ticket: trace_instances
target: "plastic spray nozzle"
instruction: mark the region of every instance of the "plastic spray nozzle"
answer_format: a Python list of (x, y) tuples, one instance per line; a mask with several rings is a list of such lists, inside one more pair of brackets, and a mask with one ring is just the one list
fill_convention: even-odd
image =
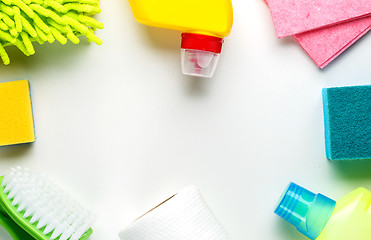
[(332, 214), (336, 204), (335, 201), (321, 194), (316, 194), (294, 183), (290, 183), (286, 190), (282, 195), (278, 205), (275, 210), (275, 213), (296, 227), (298, 231), (302, 233), (309, 238), (314, 240), (318, 237), (326, 225)]
[(187, 33), (182, 33), (182, 50), (181, 54), (182, 62), (182, 70), (184, 74), (189, 75), (200, 77), (212, 77), (215, 71), (218, 62), (222, 47), (223, 39), (221, 38), (206, 35)]

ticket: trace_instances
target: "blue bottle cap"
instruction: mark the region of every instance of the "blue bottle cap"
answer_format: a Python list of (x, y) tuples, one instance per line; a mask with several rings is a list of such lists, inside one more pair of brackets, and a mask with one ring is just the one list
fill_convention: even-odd
[(291, 182), (283, 194), (275, 211), (276, 214), (296, 227), (298, 231), (302, 233), (309, 238), (314, 240), (318, 237), (326, 225), (332, 214), (336, 204), (335, 201), (321, 194), (315, 194), (300, 186)]

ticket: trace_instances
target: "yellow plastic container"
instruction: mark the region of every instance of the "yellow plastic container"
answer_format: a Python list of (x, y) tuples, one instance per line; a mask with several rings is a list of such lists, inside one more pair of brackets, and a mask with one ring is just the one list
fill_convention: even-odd
[(363, 188), (359, 188), (340, 199), (337, 203), (333, 213), (330, 219), (325, 227), (317, 239), (318, 240), (371, 240), (371, 192)]
[(223, 38), (228, 36), (232, 28), (233, 22), (233, 10), (231, 0), (129, 0), (132, 10), (137, 21), (143, 24), (156, 27), (172, 29), (182, 31), (182, 69), (184, 74), (205, 77), (212, 77), (215, 70), (222, 47), (223, 42)]
[(312, 240), (371, 240), (371, 192), (363, 188), (360, 188), (350, 193), (336, 202), (333, 200), (320, 194), (315, 194), (293, 183), (291, 183), (283, 195), (275, 212), (278, 215), (295, 226), (297, 230)]

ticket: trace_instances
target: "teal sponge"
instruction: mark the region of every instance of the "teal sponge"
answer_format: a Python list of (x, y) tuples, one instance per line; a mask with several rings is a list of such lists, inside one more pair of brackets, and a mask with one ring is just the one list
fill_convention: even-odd
[(327, 88), (323, 89), (323, 98), (325, 126), (326, 150), (327, 158), (331, 160), (358, 160), (371, 159), (371, 85), (366, 86), (359, 86), (335, 88)]

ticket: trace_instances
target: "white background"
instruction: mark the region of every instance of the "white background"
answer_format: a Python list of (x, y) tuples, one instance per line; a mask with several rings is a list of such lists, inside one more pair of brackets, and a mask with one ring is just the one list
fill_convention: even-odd
[(180, 64), (180, 32), (142, 26), (136, 22), (126, 0), (101, 1), (102, 12), (97, 18), (105, 24), (105, 29), (96, 31), (104, 45), (89, 44), (84, 40), (80, 45), (36, 44), (36, 55), (26, 58), (17, 49), (9, 48), (11, 66), (0, 66), (0, 81), (30, 79), (37, 140), (34, 144), (0, 148), (0, 174), (13, 166), (19, 165), (43, 172), (94, 211), (98, 217), (91, 240), (116, 239), (119, 231), (139, 216), (188, 184), (197, 185), (233, 240), (253, 239), (262, 240), (304, 239), (296, 230), (274, 215), (273, 210), (281, 193), (290, 181), (337, 199), (359, 186), (371, 189), (371, 164), (338, 164), (327, 161), (325, 154), (321, 88), (333, 86), (371, 84), (371, 35), (367, 35), (324, 70), (319, 70), (292, 38), (277, 40), (268, 8), (259, 0), (237, 0), (233, 1), (235, 23), (230, 37), (226, 39), (218, 68), (213, 79), (197, 79), (181, 75)]

